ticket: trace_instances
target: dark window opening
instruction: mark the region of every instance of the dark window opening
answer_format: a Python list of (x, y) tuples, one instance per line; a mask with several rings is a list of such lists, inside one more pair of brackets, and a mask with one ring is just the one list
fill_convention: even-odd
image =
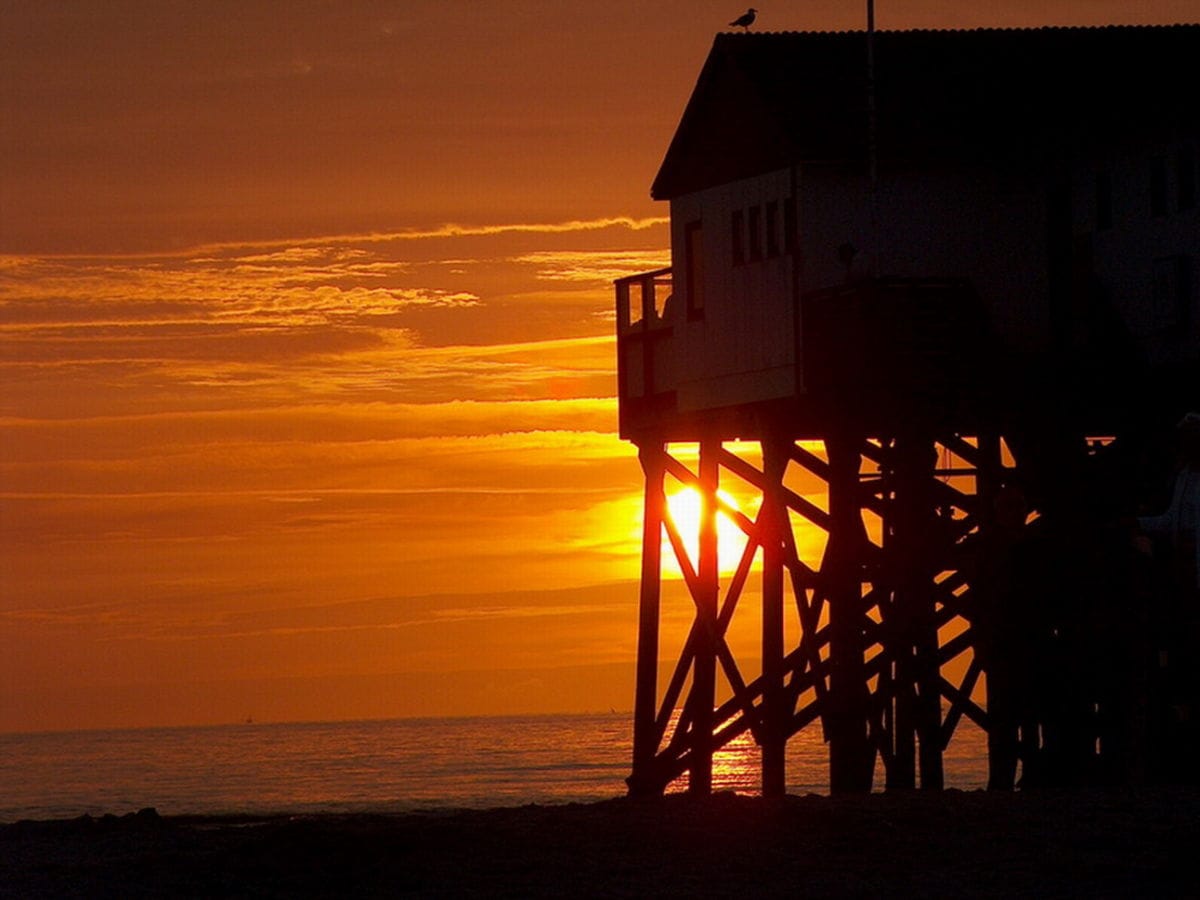
[(1111, 176), (1106, 172), (1096, 173), (1095, 183), (1096, 225), (1096, 230), (1106, 230), (1111, 228), (1113, 224), (1112, 191), (1112, 183)]
[(1182, 211), (1194, 208), (1196, 204), (1197, 177), (1196, 156), (1194, 149), (1190, 146), (1186, 146), (1180, 149), (1177, 158), (1177, 193), (1178, 209)]
[(773, 258), (779, 256), (780, 252), (778, 228), (779, 211), (777, 202), (773, 201), (766, 204), (765, 224), (766, 232), (766, 257)]
[(1150, 181), (1151, 199), (1151, 214), (1156, 217), (1165, 216), (1167, 212), (1167, 169), (1165, 157), (1157, 157), (1152, 160)]
[(689, 319), (702, 318), (704, 309), (704, 263), (702, 222), (693, 220), (685, 225), (684, 233), (686, 306)]
[(763, 257), (762, 234), (762, 210), (760, 206), (749, 207), (748, 225), (749, 233), (749, 257), (751, 261), (759, 261)]
[(734, 210), (731, 215), (732, 261), (735, 266), (743, 265), (746, 260), (744, 238), (744, 214), (742, 210)]
[(783, 209), (783, 235), (784, 251), (790, 253), (795, 251), (797, 239), (797, 209), (795, 197), (785, 198)]

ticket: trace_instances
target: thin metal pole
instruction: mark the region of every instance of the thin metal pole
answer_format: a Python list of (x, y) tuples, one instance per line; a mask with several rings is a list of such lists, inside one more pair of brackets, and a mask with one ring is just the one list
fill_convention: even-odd
[(875, 60), (874, 43), (875, 33), (874, 0), (867, 0), (867, 91), (869, 139), (869, 166), (872, 191), (876, 187), (877, 181), (876, 124), (875, 93)]
[(878, 213), (878, 173), (877, 128), (875, 77), (875, 27), (874, 0), (867, 0), (867, 79), (868, 145), (868, 200), (870, 223), (870, 263), (872, 276), (878, 276), (880, 249)]

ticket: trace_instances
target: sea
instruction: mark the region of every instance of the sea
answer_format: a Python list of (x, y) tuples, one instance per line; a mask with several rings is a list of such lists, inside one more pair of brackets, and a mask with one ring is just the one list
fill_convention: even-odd
[[(608, 714), (409, 719), (300, 723), (245, 723), (217, 726), (13, 734), (0, 734), (0, 822), (123, 814), (152, 806), (162, 815), (250, 815), (392, 812), (598, 801), (624, 795), (631, 754), (631, 715)], [(789, 743), (787, 765), (789, 794), (828, 793), (827, 748), (817, 727), (799, 732)], [(971, 726), (960, 726), (945, 756), (946, 785), (966, 790), (984, 787), (986, 779), (986, 743), (983, 733)], [(752, 794), (759, 792), (759, 755), (750, 735), (742, 735), (714, 759), (714, 789)]]

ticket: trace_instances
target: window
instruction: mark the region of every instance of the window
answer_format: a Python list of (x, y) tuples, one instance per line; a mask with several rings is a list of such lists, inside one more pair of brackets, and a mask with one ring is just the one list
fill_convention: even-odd
[(1196, 180), (1197, 176), (1195, 150), (1190, 146), (1184, 146), (1179, 151), (1177, 157), (1177, 195), (1178, 209), (1182, 211), (1194, 208), (1196, 204)]
[(1095, 177), (1095, 192), (1096, 214), (1095, 224), (1096, 230), (1106, 230), (1111, 228), (1113, 224), (1112, 192), (1112, 180), (1108, 172), (1098, 172)]
[(1153, 216), (1158, 217), (1165, 216), (1167, 212), (1167, 172), (1166, 159), (1162, 157), (1156, 157), (1152, 160), (1150, 178), (1151, 206), (1151, 212)]
[(686, 305), (689, 319), (702, 318), (704, 309), (704, 264), (702, 223), (698, 220), (686, 223), (684, 231)]
[(777, 201), (767, 202), (765, 210), (766, 244), (766, 257), (773, 258), (779, 256), (780, 252), (778, 226), (779, 210)]
[(741, 209), (732, 211), (731, 218), (732, 262), (736, 267), (742, 265), (746, 262), (744, 236), (744, 213)]
[(759, 261), (763, 257), (762, 234), (762, 208), (758, 205), (749, 208), (748, 214), (749, 228), (749, 257), (751, 261)]
[(797, 209), (795, 197), (785, 198), (783, 210), (783, 239), (785, 252), (790, 253), (796, 251), (797, 235)]

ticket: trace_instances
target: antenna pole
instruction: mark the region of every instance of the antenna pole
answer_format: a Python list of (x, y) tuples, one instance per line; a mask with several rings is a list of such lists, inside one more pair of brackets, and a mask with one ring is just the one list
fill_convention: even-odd
[(870, 186), (873, 194), (877, 186), (878, 173), (877, 168), (876, 125), (875, 76), (875, 60), (874, 45), (875, 29), (874, 0), (867, 0), (867, 96), (868, 118), (868, 155)]
[(875, 25), (874, 0), (866, 0), (867, 30), (867, 74), (868, 150), (868, 195), (870, 239), (871, 243), (870, 264), (872, 275), (878, 276), (880, 249), (878, 215), (878, 168), (876, 131), (875, 62)]

